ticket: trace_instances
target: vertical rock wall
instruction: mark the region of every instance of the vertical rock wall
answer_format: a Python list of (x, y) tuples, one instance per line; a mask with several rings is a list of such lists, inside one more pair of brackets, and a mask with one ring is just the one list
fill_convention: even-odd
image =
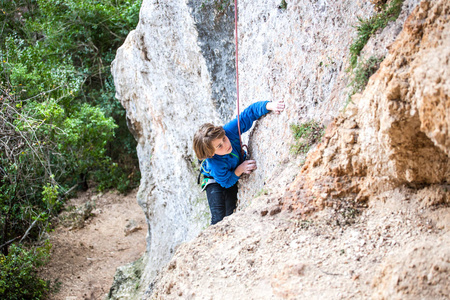
[[(347, 93), (348, 75), (345, 71), (348, 66), (349, 47), (354, 37), (357, 18), (367, 16), (373, 12), (371, 4), (367, 1), (287, 1), (287, 9), (280, 7), (281, 1), (239, 1), (239, 22), (241, 98), (244, 107), (256, 100), (281, 99), (285, 101), (287, 109), (281, 116), (268, 116), (259, 123), (248, 139), (252, 156), (258, 163), (258, 171), (241, 181), (246, 188), (241, 190), (241, 201), (248, 201), (262, 191), (270, 190), (274, 186), (285, 186), (298, 171), (304, 156), (295, 156), (290, 153), (290, 147), (293, 143), (292, 133), (290, 129), (291, 124), (299, 125), (314, 120), (326, 126), (339, 114), (346, 101)], [(385, 46), (392, 41), (394, 37), (383, 42)]]

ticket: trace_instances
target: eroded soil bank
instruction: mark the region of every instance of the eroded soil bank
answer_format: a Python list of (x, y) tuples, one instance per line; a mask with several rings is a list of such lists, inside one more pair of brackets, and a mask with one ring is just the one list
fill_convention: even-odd
[(371, 202), (363, 211), (325, 209), (311, 218), (299, 219), (287, 212), (264, 211), (271, 194), (253, 200), (252, 206), (245, 211), (236, 213), (204, 231), (194, 241), (181, 245), (171, 262), (162, 271), (151, 294), (143, 299), (259, 299), (434, 299), (445, 300), (450, 294), (449, 278), (450, 268), (450, 208), (446, 204), (426, 208), (426, 202), (431, 193), (416, 194), (407, 188), (401, 188), (381, 194), (378, 201)]

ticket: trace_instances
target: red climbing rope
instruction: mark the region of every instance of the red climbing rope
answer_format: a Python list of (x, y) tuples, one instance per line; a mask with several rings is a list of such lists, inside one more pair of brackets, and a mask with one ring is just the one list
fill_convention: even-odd
[(235, 54), (236, 76), (236, 84), (237, 100), (236, 105), (237, 103), (237, 115), (238, 129), (241, 148), (241, 154), (243, 158), (244, 156), (244, 147), (247, 148), (247, 152), (248, 151), (248, 147), (242, 143), (241, 131), (240, 126), (240, 121), (239, 114), (240, 116), (239, 107), (239, 81), (238, 60), (238, 11), (237, 0), (234, 1), (235, 7)]

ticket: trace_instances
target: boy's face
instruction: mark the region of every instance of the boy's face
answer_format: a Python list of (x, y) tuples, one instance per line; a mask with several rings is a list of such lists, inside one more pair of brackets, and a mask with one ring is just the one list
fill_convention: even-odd
[(232, 152), (232, 146), (227, 136), (225, 135), (224, 134), (223, 138), (219, 138), (212, 141), (212, 146), (214, 147), (215, 151), (214, 155), (224, 155), (228, 154)]

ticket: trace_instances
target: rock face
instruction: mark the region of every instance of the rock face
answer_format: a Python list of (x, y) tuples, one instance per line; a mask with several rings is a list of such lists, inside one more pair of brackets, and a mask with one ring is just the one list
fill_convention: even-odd
[(423, 1), (408, 18), (401, 33), (397, 38), (396, 42), (389, 46), (390, 50), (377, 73), (372, 76), (363, 94), (356, 94), (345, 112), (329, 127), (321, 145), (304, 167), (301, 174), (291, 186), (292, 197), (292, 205), (297, 206), (302, 203), (306, 210), (336, 205), (336, 201), (349, 200), (365, 201), (376, 194), (404, 185), (412, 187), (446, 183), (450, 177), (450, 163), (447, 145), (449, 138), (448, 124), (450, 115), (448, 110), (449, 100), (448, 50), (450, 43), (449, 36), (446, 32), (450, 25), (448, 21), (448, 6), (442, 4), (438, 5)]
[[(351, 297), (402, 298), (406, 291), (393, 280), (399, 271), (404, 282), (421, 280), (403, 274), (414, 267), (390, 259), (420, 238), (424, 244), (439, 242), (439, 255), (446, 263), (426, 262), (420, 258), (431, 250), (425, 246), (400, 257), (402, 261), (419, 261), (421, 273), (437, 264), (436, 276), (428, 280), (430, 289), (410, 289), (409, 293), (418, 297), (445, 297), (448, 274), (448, 234), (450, 163), (450, 49), (450, 5), (446, 0), (428, 1), (404, 0), (401, 15), (369, 42), (362, 53), (367, 57), (377, 52), (387, 56), (362, 93), (354, 95), (350, 104), (343, 110), (348, 92), (348, 50), (355, 34), (356, 16), (365, 17), (374, 13), (372, 3), (359, 1), (287, 1), (286, 9), (281, 1), (239, 1), (239, 34), (240, 99), (242, 108), (258, 100), (284, 99), (287, 110), (278, 116), (270, 114), (262, 118), (244, 139), (249, 145), (251, 156), (258, 161), (258, 171), (240, 180), (239, 212), (202, 232), (196, 240), (178, 247), (183, 242), (193, 240), (209, 223), (207, 203), (196, 182), (198, 167), (192, 148), (192, 136), (200, 124), (207, 122), (222, 124), (233, 118), (235, 108), (234, 31), (234, 6), (227, 1), (144, 1), (138, 25), (118, 51), (112, 67), (118, 98), (126, 109), (130, 128), (138, 142), (138, 152), (142, 177), (138, 198), (148, 221), (147, 253), (143, 260), (145, 265), (135, 297), (166, 299), (227, 299), (231, 298), (266, 299), (309, 297), (347, 298)], [(290, 125), (304, 123), (312, 119), (328, 127), (322, 143), (306, 157), (293, 155), (289, 150), (293, 140)], [(384, 268), (374, 277), (375, 267), (386, 258)], [(399, 203), (408, 203), (406, 214)]]

